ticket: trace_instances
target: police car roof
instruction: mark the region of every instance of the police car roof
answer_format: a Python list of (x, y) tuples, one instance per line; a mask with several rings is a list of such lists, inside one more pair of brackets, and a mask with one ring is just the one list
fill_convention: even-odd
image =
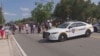
[(66, 22), (64, 23), (84, 23), (86, 22), (78, 21), (68, 21)]

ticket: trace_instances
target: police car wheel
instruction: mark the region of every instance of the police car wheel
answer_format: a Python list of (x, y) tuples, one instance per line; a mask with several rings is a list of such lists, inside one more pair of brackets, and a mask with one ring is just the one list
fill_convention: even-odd
[(88, 29), (85, 34), (85, 37), (90, 37), (91, 33), (90, 29), (89, 31)]
[(67, 38), (67, 36), (65, 34), (61, 34), (59, 37), (59, 41), (62, 42), (66, 40)]

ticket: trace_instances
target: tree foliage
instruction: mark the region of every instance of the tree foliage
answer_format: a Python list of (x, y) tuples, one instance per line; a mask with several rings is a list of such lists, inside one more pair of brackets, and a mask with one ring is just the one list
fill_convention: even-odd
[(100, 19), (100, 2), (99, 2), (96, 8), (96, 13), (95, 14), (97, 15), (95, 15), (97, 19)]
[(87, 21), (89, 19), (93, 21), (93, 18), (96, 18), (98, 20), (99, 19), (100, 21), (100, 1), (97, 6), (96, 4), (95, 4), (90, 1), (92, 0), (60, 0), (59, 4), (58, 2), (57, 5), (55, 7), (54, 11), (52, 12), (54, 13), (51, 13), (53, 8), (54, 8), (53, 6), (53, 2), (47, 2), (46, 4), (40, 3), (35, 3), (36, 7), (31, 11), (32, 16), (30, 20), (29, 18), (21, 20), (21, 22), (32, 21), (40, 22), (40, 23), (46, 20), (47, 20), (52, 16), (58, 18), (59, 18), (65, 21), (68, 17), (70, 20), (74, 20)]
[(93, 17), (100, 19), (100, 4), (98, 5), (97, 5), (93, 3), (91, 3), (91, 0), (86, 0), (88, 1), (82, 0), (62, 0), (56, 5), (53, 15), (56, 17), (58, 17), (65, 20), (68, 16), (69, 16), (71, 20), (79, 20), (86, 21), (88, 17), (89, 18), (90, 17), (91, 18), (95, 18)]
[(2, 8), (0, 6), (0, 24), (6, 23), (5, 22), (5, 20), (2, 12)]
[(31, 15), (32, 13), (32, 18), (36, 21), (41, 23), (42, 22), (46, 20), (51, 16), (51, 12), (53, 7), (53, 2), (49, 2), (45, 4), (45, 5), (41, 3), (36, 3), (36, 8), (32, 10)]
[(23, 23), (29, 23), (35, 21), (30, 17), (26, 18), (25, 18), (18, 20), (17, 19), (14, 23), (16, 24)]

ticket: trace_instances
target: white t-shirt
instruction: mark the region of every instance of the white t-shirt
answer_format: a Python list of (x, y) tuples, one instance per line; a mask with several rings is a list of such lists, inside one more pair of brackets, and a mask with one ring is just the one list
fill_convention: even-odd
[(29, 30), (30, 28), (28, 24), (26, 24), (25, 27), (26, 30)]
[(52, 23), (49, 23), (49, 26), (52, 27)]
[(25, 27), (29, 27), (28, 23), (27, 25), (26, 23)]
[(34, 28), (37, 26), (33, 25), (33, 29)]

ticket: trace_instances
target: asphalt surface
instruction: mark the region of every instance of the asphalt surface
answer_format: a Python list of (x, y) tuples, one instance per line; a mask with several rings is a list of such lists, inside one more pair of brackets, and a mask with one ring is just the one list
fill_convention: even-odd
[(30, 34), (20, 33), (16, 33), (15, 36), (16, 39), (23, 49), (28, 56), (100, 56), (100, 33), (94, 33), (90, 36), (92, 37), (87, 38), (83, 37), (81, 37), (70, 39), (66, 41), (62, 42), (52, 41), (47, 41), (42, 39), (42, 35), (40, 34), (34, 33), (36, 34)]

